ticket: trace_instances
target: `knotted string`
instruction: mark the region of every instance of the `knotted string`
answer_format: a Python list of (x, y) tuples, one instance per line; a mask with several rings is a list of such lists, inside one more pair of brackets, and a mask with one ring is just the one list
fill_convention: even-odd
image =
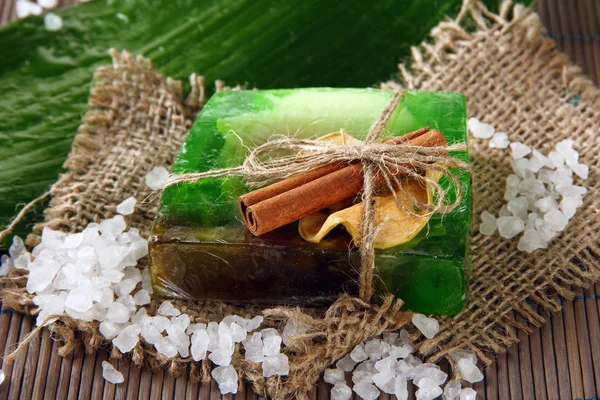
[[(367, 301), (371, 298), (375, 256), (374, 241), (387, 218), (383, 218), (379, 226), (375, 227), (375, 208), (373, 202), (375, 177), (380, 174), (399, 208), (412, 215), (426, 217), (436, 212), (447, 213), (459, 205), (461, 198), (460, 180), (448, 169), (453, 168), (468, 169), (468, 164), (454, 157), (449, 156), (448, 152), (466, 150), (466, 144), (462, 143), (444, 146), (434, 146), (430, 147), (381, 143), (379, 140), (388, 122), (399, 103), (402, 96), (401, 92), (395, 92), (392, 99), (368, 131), (365, 141), (359, 144), (342, 146), (317, 140), (297, 139), (286, 137), (271, 140), (253, 149), (241, 165), (237, 167), (212, 170), (204, 172), (175, 174), (170, 176), (164, 188), (183, 182), (193, 183), (206, 178), (233, 176), (243, 176), (247, 187), (261, 187), (331, 163), (362, 163), (364, 180), (362, 195), (363, 209), (361, 221), (361, 241), (360, 245), (361, 263), (359, 279), (359, 295), (362, 300)], [(432, 204), (422, 202), (409, 193), (405, 191), (399, 176), (410, 177), (432, 191), (434, 200)], [(454, 201), (448, 205), (446, 192), (436, 179), (426, 176), (425, 170), (436, 171), (446, 177), (455, 190), (456, 195)], [(410, 200), (419, 211), (417, 212), (404, 206), (395, 191), (400, 190), (404, 196)], [(286, 151), (289, 155), (279, 155)]]

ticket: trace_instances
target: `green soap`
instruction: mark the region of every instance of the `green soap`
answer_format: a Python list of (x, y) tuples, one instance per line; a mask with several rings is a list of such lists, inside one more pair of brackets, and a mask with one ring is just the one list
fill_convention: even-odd
[[(208, 298), (265, 304), (318, 304), (334, 300), (341, 291), (356, 292), (356, 273), (359, 263), (358, 250), (348, 250), (348, 236), (339, 229), (319, 244), (306, 243), (298, 236), (296, 225), (292, 224), (260, 237), (253, 237), (242, 223), (237, 204), (238, 196), (249, 191), (240, 177), (207, 178), (197, 183), (181, 183), (164, 189), (150, 242), (151, 271), (156, 288), (160, 293), (202, 299)], [(340, 89), (316, 88), (255, 91), (234, 91), (217, 93), (208, 102), (192, 127), (172, 169), (173, 174), (196, 172), (239, 166), (250, 149), (264, 143), (274, 135), (292, 135), (297, 138), (313, 138), (342, 129), (361, 140), (394, 94), (390, 91), (371, 89)], [(462, 195), (459, 207), (446, 214), (434, 214), (425, 228), (412, 241), (396, 247), (376, 252), (376, 285), (377, 291), (393, 293), (404, 300), (406, 308), (418, 312), (438, 314), (456, 314), (466, 303), (467, 280), (470, 276), (469, 244), (471, 199), (469, 171), (455, 170), (461, 184)], [(442, 131), (449, 144), (466, 141), (466, 101), (462, 94), (441, 92), (406, 91), (382, 137), (402, 135), (427, 125)], [(451, 200), (457, 195), (446, 179), (440, 181)], [(469, 156), (465, 150), (451, 154), (467, 162)], [(261, 274), (268, 272), (263, 278), (273, 283), (262, 286)]]

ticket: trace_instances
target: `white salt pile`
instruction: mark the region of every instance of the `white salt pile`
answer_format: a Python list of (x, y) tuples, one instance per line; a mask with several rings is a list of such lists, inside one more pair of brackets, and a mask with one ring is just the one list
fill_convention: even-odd
[[(147, 255), (147, 240), (134, 228), (128, 229), (122, 214), (100, 223), (91, 223), (80, 233), (68, 234), (44, 228), (40, 244), (29, 253), (21, 239), (15, 235), (8, 254), (1, 258), (0, 275), (5, 275), (13, 268), (29, 270), (26, 287), (39, 309), (37, 325), (51, 323), (55, 316), (64, 314), (83, 321), (99, 321), (99, 332), (122, 353), (131, 352), (143, 340), (165, 358), (192, 357), (197, 363), (207, 357), (218, 367), (211, 373), (222, 393), (237, 393), (238, 375), (231, 363), (236, 343), (244, 347), (246, 359), (261, 364), (264, 377), (289, 374), (289, 359), (282, 351), (282, 343), (305, 331), (304, 327), (296, 327), (290, 320), (283, 330), (283, 337), (273, 327), (257, 331), (263, 322), (263, 316), (246, 319), (236, 315), (227, 316), (219, 323), (191, 323), (190, 315), (184, 314), (169, 301), (164, 301), (158, 306), (157, 315), (151, 317), (143, 306), (150, 304), (153, 290), (148, 269), (140, 270), (137, 266), (138, 261)], [(103, 375), (109, 382), (119, 384), (125, 379), (110, 363), (103, 363)], [(132, 214), (136, 199), (130, 197), (117, 206), (117, 211), (124, 214)]]
[(583, 203), (583, 196), (588, 190), (584, 187), (573, 184), (577, 176), (582, 182), (588, 178), (589, 166), (579, 162), (579, 154), (573, 147), (574, 142), (568, 138), (556, 144), (555, 150), (546, 155), (520, 142), (510, 142), (506, 133), (496, 131), (491, 125), (482, 123), (473, 117), (468, 122), (468, 127), (474, 137), (484, 139), (490, 138), (490, 148), (506, 148), (510, 146), (512, 154), (512, 166), (514, 173), (506, 177), (505, 202), (497, 217), (487, 211), (482, 212), (481, 219), (480, 232), (485, 235), (493, 235), (497, 230), (501, 237), (509, 239), (521, 234), (517, 249), (530, 253), (541, 248), (547, 248), (549, 242), (566, 228), (569, 221)]
[[(408, 400), (408, 382), (411, 381), (417, 387), (416, 394), (418, 400), (432, 400), (441, 396), (446, 400), (475, 399), (476, 393), (470, 388), (461, 388), (461, 381), (455, 380), (446, 383), (448, 376), (436, 365), (423, 362), (413, 354), (415, 350), (411, 341), (409, 333), (405, 330), (384, 333), (381, 338), (374, 338), (358, 345), (345, 357), (336, 363), (335, 368), (327, 369), (324, 373), (324, 381), (332, 385), (331, 400), (349, 400), (354, 392), (361, 398), (367, 400), (377, 399), (382, 392), (395, 395), (398, 400)], [(477, 359), (475, 353), (465, 350), (454, 350), (450, 355), (459, 365), (459, 371), (463, 379), (470, 383), (482, 381), (483, 375), (477, 366)], [(439, 329), (438, 321), (420, 314), (414, 314), (413, 323), (426, 338), (433, 338)], [(345, 372), (352, 372), (352, 388), (346, 384)]]

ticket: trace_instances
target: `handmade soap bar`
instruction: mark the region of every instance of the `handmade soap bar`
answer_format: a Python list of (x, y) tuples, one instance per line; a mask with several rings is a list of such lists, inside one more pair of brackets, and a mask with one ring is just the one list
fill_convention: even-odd
[[(159, 294), (190, 299), (214, 299), (240, 303), (322, 305), (333, 302), (342, 292), (357, 294), (357, 272), (361, 263), (358, 250), (351, 245), (350, 236), (339, 226), (318, 243), (311, 243), (300, 238), (297, 223), (290, 224), (261, 236), (253, 236), (243, 223), (238, 206), (238, 197), (249, 191), (240, 177), (206, 178), (196, 183), (179, 183), (163, 191), (149, 246), (151, 273), (155, 289)], [(289, 135), (295, 138), (316, 138), (341, 129), (361, 140), (392, 97), (393, 92), (373, 89), (320, 89), (231, 91), (216, 93), (206, 105), (191, 130), (170, 173), (177, 174), (240, 166), (250, 149), (264, 143), (275, 135)], [(382, 293), (393, 293), (403, 300), (407, 309), (422, 313), (455, 314), (464, 307), (470, 270), (468, 251), (470, 232), (470, 174), (464, 170), (455, 170), (455, 175), (460, 179), (462, 192), (460, 206), (446, 214), (434, 214), (423, 230), (407, 243), (376, 252), (375, 288)], [(466, 141), (466, 104), (464, 96), (454, 93), (408, 91), (404, 95), (387, 126), (384, 136), (401, 135), (428, 125), (442, 132), (449, 144)], [(448, 190), (450, 198), (457, 195), (445, 177), (439, 183)], [(451, 154), (465, 161), (469, 159), (466, 151)]]

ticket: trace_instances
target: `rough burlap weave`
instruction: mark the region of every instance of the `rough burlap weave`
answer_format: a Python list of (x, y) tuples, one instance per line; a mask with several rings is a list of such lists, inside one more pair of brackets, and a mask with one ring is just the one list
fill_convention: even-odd
[[(432, 40), (414, 49), (408, 66), (400, 65), (401, 82), (387, 82), (384, 87), (463, 92), (468, 97), (468, 113), (508, 133), (511, 140), (519, 140), (547, 153), (561, 139), (572, 137), (584, 163), (590, 166), (589, 191), (582, 206), (565, 231), (544, 250), (529, 254), (517, 251), (516, 241), (477, 233), (478, 215), (485, 210), (496, 213), (503, 203), (504, 178), (511, 172), (509, 150), (490, 149), (484, 141), (472, 140), (470, 146), (474, 188), (473, 276), (467, 308), (455, 317), (442, 318), (439, 334), (433, 339), (418, 342), (419, 351), (432, 362), (437, 362), (453, 348), (471, 348), (488, 364), (489, 354), (502, 352), (517, 341), (516, 328), (529, 333), (530, 327), (516, 320), (516, 314), (534, 326), (541, 326), (548, 313), (560, 310), (562, 298), (572, 299), (571, 287), (585, 287), (600, 277), (600, 232), (598, 186), (600, 144), (598, 126), (600, 119), (600, 91), (556, 50), (553, 42), (545, 37), (537, 15), (521, 6), (503, 3), (499, 14), (491, 14), (476, 1), (466, 1), (456, 21), (441, 22), (432, 32)], [(161, 77), (144, 58), (113, 53), (113, 65), (100, 68), (96, 74), (88, 111), (66, 164), (67, 171), (52, 188), (52, 199), (46, 213), (45, 226), (71, 232), (81, 230), (87, 223), (112, 217), (116, 205), (129, 196), (149, 200), (137, 207), (129, 222), (147, 235), (157, 206), (144, 182), (144, 175), (154, 166), (171, 165), (194, 117), (204, 101), (201, 78), (192, 77), (192, 93), (184, 100), (180, 83)], [(251, 383), (255, 391), (275, 397), (305, 397), (325, 368), (367, 338), (404, 325), (411, 316), (398, 310), (402, 302), (387, 298), (376, 308), (357, 299), (343, 297), (328, 310), (234, 308), (220, 303), (196, 303), (177, 301), (176, 305), (198, 322), (217, 321), (226, 314), (254, 315), (263, 312), (269, 326), (279, 327), (289, 318), (308, 327), (307, 333), (294, 338), (289, 377), (264, 379), (259, 365), (245, 360), (238, 352), (232, 362), (242, 377)], [(60, 354), (69, 353), (80, 339), (91, 350), (108, 344), (97, 331), (97, 325), (63, 317), (47, 328), (66, 343)], [(210, 365), (186, 360), (167, 360), (145, 344), (138, 344), (131, 355), (135, 364), (169, 368), (176, 374), (188, 373), (193, 379), (209, 379)], [(36, 311), (25, 289), (25, 277), (14, 272), (4, 282), (3, 299), (9, 307), (36, 315)], [(156, 303), (154, 299), (149, 314), (155, 311)], [(118, 350), (112, 349), (112, 356), (120, 356)]]

